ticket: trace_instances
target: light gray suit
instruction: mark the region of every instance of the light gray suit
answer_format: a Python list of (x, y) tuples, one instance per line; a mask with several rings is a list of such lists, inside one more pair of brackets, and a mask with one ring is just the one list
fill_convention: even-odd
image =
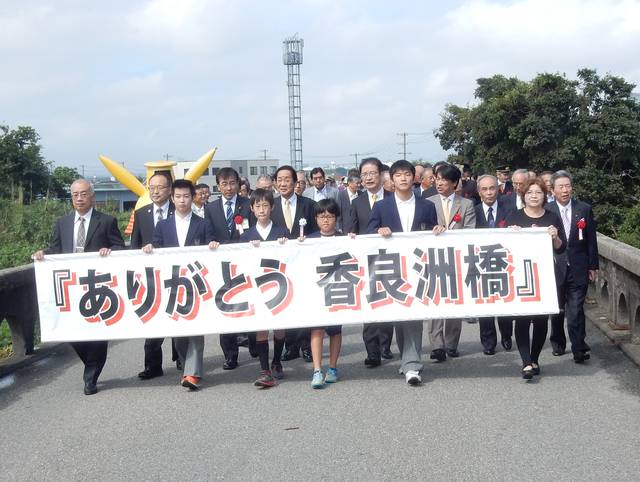
[[(331, 198), (335, 200), (338, 204), (340, 203), (339, 198), (339, 193), (338, 189), (329, 186), (325, 184), (324, 190), (327, 198)], [(315, 198), (316, 190), (315, 186), (311, 186), (303, 191), (303, 196), (311, 199), (315, 201), (317, 200)]]
[[(476, 225), (474, 202), (455, 194), (450, 210), (449, 225), (447, 225), (444, 214), (442, 203), (442, 198), (439, 194), (427, 198), (435, 204), (438, 220), (438, 224), (449, 229), (474, 229)], [(429, 321), (429, 338), (432, 346), (432, 350), (440, 349), (445, 350), (457, 350), (461, 333), (462, 320), (458, 319), (435, 319)], [(453, 219), (458, 212), (462, 219), (449, 228)]]

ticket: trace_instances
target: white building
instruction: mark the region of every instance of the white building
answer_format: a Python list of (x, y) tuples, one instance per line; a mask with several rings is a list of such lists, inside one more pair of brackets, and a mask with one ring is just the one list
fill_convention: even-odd
[[(215, 156), (210, 166), (200, 178), (197, 182), (206, 184), (210, 186), (213, 194), (219, 192), (216, 183), (216, 174), (219, 169), (225, 167), (230, 167), (236, 170), (240, 176), (248, 179), (252, 189), (254, 188), (258, 177), (264, 174), (273, 175), (279, 166), (279, 159), (256, 159), (228, 160), (216, 159)], [(177, 180), (183, 178), (185, 173), (192, 167), (195, 161), (183, 161), (174, 166), (174, 176)]]

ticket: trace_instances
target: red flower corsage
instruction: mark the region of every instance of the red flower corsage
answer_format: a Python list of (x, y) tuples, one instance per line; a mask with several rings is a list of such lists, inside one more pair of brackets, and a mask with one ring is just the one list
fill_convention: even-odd
[(578, 229), (579, 240), (583, 240), (583, 231), (586, 227), (586, 222), (584, 218), (581, 218), (576, 224), (576, 225)]
[(456, 223), (461, 221), (461, 219), (462, 219), (460, 214), (458, 211), (451, 219), (448, 229), (452, 229)]
[(504, 228), (506, 225), (506, 224), (505, 220), (500, 220), (498, 224), (499, 229), (500, 228)]
[(240, 215), (236, 215), (234, 218), (234, 223), (238, 225), (242, 225), (244, 218)]

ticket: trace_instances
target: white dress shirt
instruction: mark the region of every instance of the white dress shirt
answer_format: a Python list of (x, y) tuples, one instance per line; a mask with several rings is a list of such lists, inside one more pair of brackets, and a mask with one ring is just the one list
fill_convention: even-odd
[(153, 215), (154, 223), (154, 227), (157, 223), (158, 217), (158, 211), (162, 210), (162, 219), (167, 219), (170, 202), (168, 199), (162, 206), (158, 207), (158, 206), (154, 204)]
[(381, 186), (379, 190), (375, 193), (371, 193), (371, 192), (367, 190), (367, 193), (371, 209), (373, 209), (373, 205), (374, 203), (373, 198), (373, 194), (377, 196), (376, 202), (381, 201), (384, 197), (384, 188)]
[(497, 212), (497, 208), (498, 204), (496, 199), (493, 204), (489, 205), (485, 204), (487, 203), (482, 202), (483, 212), (484, 210), (485, 219), (488, 220), (488, 211), (489, 207), (492, 207), (493, 209), (492, 213), (495, 221)]
[(326, 183), (325, 186), (320, 190), (314, 187), (314, 199), (316, 202), (327, 198), (326, 191)]
[(80, 224), (80, 217), (85, 218), (85, 243), (86, 241), (86, 235), (88, 234), (90, 222), (92, 214), (93, 208), (90, 208), (88, 212), (81, 216), (76, 210), (75, 215), (74, 223), (73, 244), (73, 252), (75, 252), (77, 247), (77, 237)]
[[(292, 222), (294, 221), (295, 217), (297, 202), (297, 196), (294, 192), (289, 199), (288, 199), (290, 203), (291, 215)], [(286, 200), (282, 195), (281, 197), (281, 202), (284, 214), (286, 207)]]
[[(202, 218), (206, 217), (205, 216), (205, 208), (206, 204), (203, 203), (202, 207), (198, 207), (194, 202), (192, 205), (192, 212)], [(225, 207), (225, 218), (226, 216), (226, 205)], [(232, 208), (233, 210), (233, 205)]]
[(347, 188), (347, 190), (349, 198), (350, 203), (352, 203), (354, 199), (358, 197), (358, 191), (357, 191), (354, 193), (353, 194), (349, 188)]
[(256, 223), (256, 229), (259, 235), (262, 239), (262, 240), (266, 240), (267, 239), (269, 235), (273, 225), (274, 224), (271, 220), (267, 226), (263, 228), (259, 223)]
[(221, 197), (222, 206), (223, 214), (226, 220), (227, 212), (227, 202), (231, 200), (231, 209), (234, 214), (235, 212), (235, 207), (237, 199), (237, 195), (235, 195), (229, 200), (228, 200), (222, 196)]
[(568, 241), (570, 235), (571, 227), (572, 214), (571, 199), (564, 207), (558, 200), (557, 203), (559, 209), (561, 221), (563, 222), (563, 226), (565, 231), (565, 235)]
[(397, 195), (394, 194), (397, 207), (403, 231), (404, 232), (410, 232), (412, 227), (415, 214), (415, 197), (412, 192), (411, 198), (406, 201), (399, 199)]
[(192, 216), (192, 212), (189, 212), (186, 216), (182, 217), (178, 212), (175, 212), (174, 216), (176, 227), (176, 231), (178, 242), (180, 247), (185, 247), (186, 239)]

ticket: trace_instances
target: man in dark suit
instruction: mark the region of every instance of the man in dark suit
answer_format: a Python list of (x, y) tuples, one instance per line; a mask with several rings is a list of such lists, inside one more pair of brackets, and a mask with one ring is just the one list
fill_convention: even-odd
[(515, 210), (521, 209), (524, 207), (523, 198), (523, 191), (524, 185), (529, 178), (529, 171), (525, 169), (517, 169), (513, 174), (511, 178), (512, 187), (512, 191), (507, 194), (499, 195), (503, 204), (510, 207), (510, 209)]
[(339, 192), (337, 201), (340, 209), (340, 215), (337, 221), (337, 228), (342, 232), (346, 234), (351, 227), (352, 222), (350, 217), (351, 215), (351, 203), (359, 196), (360, 178), (358, 175), (349, 175), (347, 179), (347, 187)]
[(572, 176), (566, 171), (555, 172), (551, 179), (555, 201), (545, 207), (559, 216), (562, 221), (567, 240), (567, 248), (557, 259), (560, 277), (563, 281), (558, 287), (560, 314), (552, 316), (550, 339), (554, 355), (559, 356), (565, 353), (566, 346), (566, 337), (564, 329), (564, 321), (565, 315), (574, 361), (581, 364), (590, 358), (590, 348), (586, 342), (584, 304), (589, 282), (595, 281), (599, 267), (596, 227), (591, 206), (586, 203), (572, 199)]
[[(374, 205), (368, 225), (367, 231), (370, 235), (376, 233), (384, 237), (390, 237), (393, 232), (406, 232), (432, 230), (436, 235), (446, 230), (438, 225), (437, 216), (435, 206), (431, 201), (415, 197), (412, 188), (412, 184), (415, 174), (415, 170), (412, 164), (405, 160), (395, 161), (390, 170), (390, 175), (395, 187), (394, 195), (385, 198)], [(422, 319), (414, 321), (406, 321), (396, 324), (396, 337), (401, 357), (401, 365), (400, 372), (404, 374), (407, 384), (414, 386), (422, 383), (420, 373), (423, 368), (422, 359), (422, 343), (423, 323)]]
[[(183, 247), (205, 245), (212, 236), (208, 229), (208, 223), (192, 211), (192, 202), (196, 192), (191, 180), (180, 179), (173, 182), (171, 188), (171, 194), (175, 209), (174, 216), (159, 221), (154, 231), (153, 242), (142, 247), (145, 253), (151, 254), (154, 248)], [(177, 352), (184, 368), (180, 382), (182, 386), (191, 390), (199, 390), (203, 371), (204, 336), (175, 337), (175, 343)], [(211, 240), (210, 249), (216, 249), (220, 243)]]
[[(238, 172), (228, 166), (218, 170), (216, 174), (216, 180), (221, 196), (213, 202), (205, 205), (205, 218), (208, 222), (210, 231), (212, 235), (212, 239), (222, 244), (226, 244), (239, 242), (239, 227), (235, 221), (241, 219), (241, 226), (244, 231), (254, 224), (254, 219), (251, 212), (249, 199), (238, 196), (240, 184), (240, 178)], [(219, 339), (225, 358), (222, 369), (229, 370), (235, 369), (238, 365), (238, 334), (220, 334)]]
[[(476, 228), (502, 228), (506, 227), (505, 220), (511, 212), (510, 208), (504, 205), (498, 197), (498, 182), (497, 178), (491, 175), (484, 175), (479, 177), (477, 182), (478, 190), (481, 199), (481, 203), (475, 206), (476, 218)], [(480, 337), (483, 348), (484, 355), (494, 355), (497, 342), (497, 336), (495, 324), (495, 317), (483, 317), (479, 319)], [(498, 324), (501, 335), (501, 344), (505, 350), (510, 351), (512, 347), (513, 320), (508, 317), (498, 317)]]
[[(347, 232), (358, 234), (366, 234), (369, 221), (374, 204), (389, 196), (393, 196), (392, 193), (383, 189), (381, 176), (382, 164), (380, 160), (372, 157), (363, 159), (360, 164), (360, 177), (365, 190), (352, 202), (350, 215), (351, 225)], [(393, 323), (363, 323), (363, 339), (367, 353), (364, 363), (369, 369), (381, 365), (381, 358), (392, 359), (393, 355), (390, 348), (393, 337)]]
[(437, 194), (437, 191), (434, 184), (435, 180), (434, 172), (434, 168), (431, 166), (425, 166), (422, 171), (421, 178), (421, 183), (416, 187), (414, 187), (414, 195), (417, 197), (421, 197), (426, 199), (431, 196)]
[[(131, 249), (139, 249), (152, 242), (155, 226), (160, 221), (174, 215), (174, 207), (170, 199), (171, 195), (171, 178), (169, 173), (165, 171), (160, 171), (151, 176), (148, 182), (149, 192), (152, 203), (135, 211), (134, 216), (134, 225), (130, 245)], [(145, 339), (144, 348), (144, 369), (137, 376), (143, 380), (151, 379), (163, 375), (162, 362), (163, 358), (162, 347), (164, 338)], [(181, 368), (175, 347), (172, 341), (173, 361), (177, 362), (179, 370)]]
[[(102, 256), (108, 256), (111, 250), (117, 250), (124, 249), (124, 241), (118, 229), (116, 218), (93, 209), (95, 196), (92, 185), (87, 181), (83, 179), (74, 182), (70, 189), (74, 212), (57, 220), (52, 241), (47, 249), (35, 252), (31, 257), (35, 260), (42, 260), (45, 254), (62, 254), (88, 252), (98, 252)], [(106, 362), (108, 345), (108, 341), (91, 341), (89, 342), (72, 342), (72, 346), (84, 364), (84, 395), (90, 395), (97, 393), (97, 380)]]
[[(314, 232), (318, 229), (316, 224), (314, 212), (315, 201), (309, 198), (295, 194), (294, 190), (296, 185), (297, 177), (296, 170), (292, 166), (286, 165), (278, 168), (275, 174), (275, 183), (280, 196), (275, 199), (275, 203), (271, 217), (273, 223), (277, 226), (283, 227), (287, 230), (289, 239), (296, 239), (301, 235), (300, 220), (305, 219), (305, 223), (302, 229), (304, 235)], [(285, 333), (285, 352), (281, 360), (288, 361), (299, 357), (301, 348), (303, 357), (308, 362), (312, 362), (310, 343), (310, 329), (287, 329)]]

